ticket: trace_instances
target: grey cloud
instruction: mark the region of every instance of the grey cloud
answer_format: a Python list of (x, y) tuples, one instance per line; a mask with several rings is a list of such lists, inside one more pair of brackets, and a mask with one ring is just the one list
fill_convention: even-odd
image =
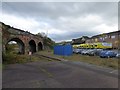
[(20, 13), (26, 16), (31, 16), (29, 17), (34, 16), (43, 17), (56, 18), (60, 16), (71, 16), (75, 17), (77, 16), (89, 14), (93, 13), (97, 14), (96, 13), (101, 15), (105, 15), (107, 17), (111, 17), (109, 16), (113, 17), (116, 16), (117, 12), (117, 7), (118, 9), (117, 5), (118, 5), (116, 1), (116, 3), (106, 2), (96, 2), (98, 3), (90, 2), (79, 2), (75, 3), (71, 2), (50, 2), (46, 3), (42, 2), (25, 2), (27, 3), (23, 2), (3, 2), (2, 7), (3, 7), (3, 11), (18, 14)]
[(27, 17), (29, 17), (33, 18), (33, 17), (37, 19), (39, 18), (43, 18), (47, 19), (46, 18), (50, 19), (55, 20), (62, 16), (63, 17), (78, 17), (87, 15), (92, 14), (97, 14), (103, 17), (104, 17), (104, 19), (112, 21), (107, 23), (109, 23), (113, 22), (117, 20), (118, 10), (117, 11), (118, 7), (118, 3), (116, 1), (115, 3), (111, 2), (95, 2), (97, 3), (93, 2), (75, 2), (77, 3), (69, 2), (3, 2), (2, 4), (2, 8), (3, 12), (9, 13), (11, 14), (15, 14), (19, 16), (22, 16), (26, 18)]
[[(94, 35), (101, 33), (97, 31), (95, 32), (91, 32), (90, 29), (91, 31), (93, 27), (89, 26), (84, 27), (78, 26), (80, 27), (71, 28), (71, 26), (68, 26), (58, 18), (62, 17), (66, 18), (67, 17), (72, 17), (76, 18), (79, 17), (83, 17), (87, 15), (93, 15), (95, 14), (101, 16), (104, 21), (105, 19), (105, 22), (104, 23), (112, 25), (112, 24), (116, 23), (118, 13), (117, 8), (118, 10), (118, 3), (116, 2), (75, 2), (77, 3), (69, 2), (34, 2), (3, 2), (2, 5), (3, 14), (6, 13), (15, 15), (18, 17), (24, 17), (24, 18), (28, 17), (33, 18), (37, 21), (39, 22), (43, 22), (48, 23), (51, 27), (56, 29), (59, 30), (65, 30), (68, 32), (61, 35), (59, 34), (52, 34), (48, 35), (54, 40), (60, 41), (61, 40), (67, 40), (78, 37), (85, 35), (91, 36)], [(74, 32), (75, 30), (79, 32)], [(40, 28), (39, 26), (38, 28)], [(43, 27), (42, 29), (44, 29)]]
[(82, 30), (84, 31), (74, 32), (75, 31), (71, 32), (62, 34), (61, 35), (57, 34), (49, 34), (49, 38), (50, 36), (53, 40), (57, 41), (66, 40), (71, 40), (75, 38), (79, 38), (84, 35), (85, 36), (91, 37), (92, 35), (96, 35), (100, 33), (96, 31), (97, 32), (85, 32), (88, 30)]

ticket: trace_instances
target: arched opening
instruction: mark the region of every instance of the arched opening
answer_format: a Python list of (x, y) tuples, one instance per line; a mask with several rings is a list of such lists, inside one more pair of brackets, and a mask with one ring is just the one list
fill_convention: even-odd
[(34, 40), (30, 40), (29, 43), (29, 48), (30, 46), (29, 50), (33, 53), (36, 52), (36, 44)]
[(43, 50), (43, 46), (41, 42), (39, 42), (38, 45), (38, 51), (39, 51)]
[(12, 52), (18, 54), (24, 54), (25, 52), (25, 46), (23, 42), (21, 42), (23, 41), (18, 38), (14, 38), (10, 40), (9, 40), (5, 46), (6, 50), (6, 52)]

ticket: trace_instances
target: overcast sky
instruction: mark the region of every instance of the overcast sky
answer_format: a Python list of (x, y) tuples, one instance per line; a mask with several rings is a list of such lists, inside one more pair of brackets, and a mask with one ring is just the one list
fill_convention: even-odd
[(48, 33), (48, 37), (49, 37), (55, 41), (58, 42), (60, 41), (71, 40), (74, 38), (78, 38), (85, 35), (90, 36), (96, 35), (101, 33), (105, 33), (115, 31), (119, 30), (118, 29), (118, 3), (116, 2), (75, 2), (77, 3), (69, 2), (2, 2), (2, 18), (0, 18), (0, 21), (11, 26), (27, 31), (29, 31), (34, 34), (36, 34), (40, 32), (43, 32)]

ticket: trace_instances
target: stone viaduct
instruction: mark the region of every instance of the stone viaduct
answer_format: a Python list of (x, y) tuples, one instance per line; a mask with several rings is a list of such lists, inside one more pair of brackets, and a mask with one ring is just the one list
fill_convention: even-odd
[(4, 25), (6, 24), (0, 22), (2, 29), (2, 30), (0, 30), (1, 31), (2, 31), (2, 51), (5, 52), (6, 52), (6, 46), (10, 41), (14, 41), (17, 42), (18, 46), (19, 44), (19, 52), (22, 54), (26, 54), (29, 52), (27, 51), (32, 51), (33, 53), (44, 49), (43, 40), (43, 38), (39, 36), (29, 33), (31, 32), (21, 30), (19, 29), (14, 28), (8, 25)]

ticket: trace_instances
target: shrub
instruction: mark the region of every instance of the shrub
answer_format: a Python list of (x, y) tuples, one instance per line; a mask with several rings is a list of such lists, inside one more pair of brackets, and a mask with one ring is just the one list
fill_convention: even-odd
[(16, 63), (16, 55), (15, 55), (11, 53), (6, 53), (8, 54), (3, 54), (3, 58), (2, 56), (3, 60), (3, 63), (11, 64), (12, 63)]

